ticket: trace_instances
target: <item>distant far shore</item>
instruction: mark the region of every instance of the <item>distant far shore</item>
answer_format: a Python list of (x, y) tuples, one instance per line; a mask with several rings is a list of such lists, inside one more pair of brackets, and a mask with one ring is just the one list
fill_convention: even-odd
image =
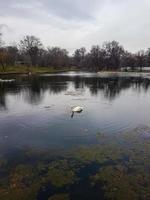
[[(13, 75), (30, 74), (28, 75), (35, 74), (44, 74), (57, 73), (73, 71), (84, 71), (83, 70), (84, 69), (80, 70), (79, 68), (73, 67), (62, 67), (58, 68), (48, 67), (36, 67), (18, 66), (9, 66), (5, 68), (5, 71), (0, 68), (0, 75)], [(145, 70), (144, 67), (142, 71), (138, 70), (136, 70), (132, 71), (132, 70), (125, 71), (118, 69), (120, 70), (109, 70), (95, 71), (85, 71), (86, 72), (90, 72), (97, 73), (101, 75), (105, 74), (105, 73), (110, 75), (111, 74), (125, 74), (123, 75), (130, 73), (139, 73), (137, 74), (144, 73), (150, 73), (150, 70)]]
[(74, 68), (62, 68), (58, 69), (60, 68), (44, 67), (32, 67), (20, 66), (16, 67), (18, 66), (13, 67), (15, 66), (11, 67), (6, 67), (5, 71), (4, 72), (1, 68), (0, 71), (0, 75), (14, 75), (29, 74), (37, 74), (52, 73), (58, 73), (72, 71), (72, 70), (75, 71), (78, 69)]

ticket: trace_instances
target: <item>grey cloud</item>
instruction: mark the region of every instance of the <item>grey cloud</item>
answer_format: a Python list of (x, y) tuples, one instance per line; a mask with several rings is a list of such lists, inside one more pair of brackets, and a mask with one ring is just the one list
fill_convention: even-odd
[(35, 1), (32, 1), (25, 3), (25, 1), (19, 0), (21, 1), (17, 0), (5, 0), (4, 2), (3, 0), (1, 4), (0, 7), (1, 5), (0, 16), (8, 17), (7, 16), (23, 18), (28, 18), (32, 19), (34, 16), (34, 11), (37, 10), (37, 4), (35, 4)]
[(98, 6), (100, 10), (100, 6), (102, 6), (104, 2), (103, 0), (77, 0), (73, 1), (67, 0), (49, 0), (51, 1), (45, 0), (45, 5), (47, 9), (48, 7), (49, 12), (53, 13), (54, 14), (67, 20), (73, 19), (82, 20), (89, 20), (94, 18), (93, 14), (97, 7)]
[(5, 29), (3, 28), (7, 28), (9, 27), (5, 24), (0, 24), (0, 30)]
[(150, 0), (85, 0), (30, 0), (26, 1), (22, 0), (0, 0), (0, 23), (5, 24), (9, 27), (5, 33), (5, 39), (9, 42), (12, 40), (19, 40), (24, 34), (32, 34), (40, 37), (46, 46), (51, 45), (58, 45), (69, 49), (73, 49), (82, 46), (89, 47), (94, 44), (100, 44), (106, 40), (117, 40), (130, 50), (135, 51), (142, 48), (146, 48), (150, 46), (149, 34), (150, 32), (150, 24), (149, 20), (150, 16)]
[(47, 15), (53, 15), (57, 17), (63, 18), (65, 20), (81, 20), (79, 21), (85, 20), (85, 21), (94, 19), (94, 15), (93, 14), (97, 7), (98, 5), (99, 9), (104, 4), (104, 0), (77, 0), (73, 1), (69, 0), (42, 0), (44, 1), (34, 0), (27, 1), (19, 0), (6, 0), (1, 2), (1, 6), (2, 8), (0, 11), (0, 15), (5, 16), (9, 14), (18, 17), (18, 16), (24, 18), (34, 17), (38, 17), (37, 15), (44, 11)]
[(0, 24), (0, 33), (4, 34), (2, 33), (6, 32), (11, 31), (11, 30), (7, 24)]

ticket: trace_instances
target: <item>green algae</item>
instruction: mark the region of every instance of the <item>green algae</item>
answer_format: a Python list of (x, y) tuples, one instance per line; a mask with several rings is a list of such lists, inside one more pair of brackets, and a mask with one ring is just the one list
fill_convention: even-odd
[(78, 147), (67, 152), (62, 152), (53, 154), (52, 151), (44, 150), (46, 151), (41, 151), (34, 149), (28, 149), (23, 152), (21, 159), (16, 160), (15, 164), (10, 165), (11, 161), (6, 157), (1, 157), (0, 162), (0, 200), (36, 200), (40, 200), (42, 195), (46, 193), (46, 188), (47, 184), (50, 188), (50, 193), (47, 192), (47, 196), (43, 200), (66, 200), (70, 199), (70, 195), (73, 196), (72, 187), (76, 189), (79, 193), (78, 200), (82, 199), (82, 194), (84, 191), (80, 190), (81, 183), (90, 182), (91, 191), (94, 190), (93, 194), (100, 190), (104, 192), (104, 197), (100, 199), (117, 200), (122, 200), (129, 199), (136, 200), (140, 199), (149, 200), (150, 198), (150, 146), (149, 127), (141, 127), (129, 132), (115, 135), (98, 134), (97, 137), (99, 144), (95, 145)]
[(54, 195), (47, 200), (69, 200), (70, 199), (68, 194), (63, 193), (61, 194)]
[(48, 167), (47, 181), (48, 179), (52, 184), (53, 185), (57, 187), (61, 187), (72, 184), (76, 181), (75, 174), (73, 167), (70, 166), (67, 160), (58, 160), (60, 161), (55, 161), (51, 163)]

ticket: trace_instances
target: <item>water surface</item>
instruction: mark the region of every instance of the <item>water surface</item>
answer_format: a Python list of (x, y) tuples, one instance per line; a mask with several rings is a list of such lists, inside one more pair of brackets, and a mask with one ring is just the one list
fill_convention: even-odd
[[(150, 127), (150, 79), (147, 74), (140, 76), (110, 74), (107, 76), (91, 73), (78, 73), (70, 72), (70, 73), (38, 75), (39, 76), (15, 76), (1, 77), (2, 80), (14, 79), (14, 81), (0, 81), (0, 200), (7, 200), (98, 200), (137, 200), (141, 199), (150, 200)], [(71, 106), (83, 106), (83, 113), (76, 113), (71, 119)]]
[[(150, 79), (142, 77), (120, 77), (114, 76), (104, 77), (100, 77), (96, 74), (88, 73), (72, 73), (44, 75), (36, 76), (23, 76), (15, 77), (15, 82), (4, 82), (0, 83), (0, 144), (2, 150), (15, 147), (22, 147), (26, 146), (30, 147), (51, 148), (66, 148), (84, 144), (96, 144), (97, 142), (96, 136), (99, 131), (106, 134), (115, 134), (130, 130), (140, 125), (150, 125), (150, 92), (149, 88), (150, 84)], [(79, 114), (75, 114), (73, 118), (71, 118), (71, 107), (80, 105), (84, 108), (83, 112)]]

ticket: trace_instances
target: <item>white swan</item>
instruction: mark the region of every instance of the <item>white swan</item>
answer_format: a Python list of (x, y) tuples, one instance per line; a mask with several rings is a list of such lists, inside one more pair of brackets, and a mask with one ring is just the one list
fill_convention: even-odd
[(77, 106), (76, 107), (72, 107), (72, 112), (82, 112), (83, 111), (83, 107)]
[(75, 111), (77, 113), (81, 113), (83, 111), (83, 107), (79, 106), (76, 106), (71, 108), (72, 109), (72, 113), (71, 118), (73, 118)]

